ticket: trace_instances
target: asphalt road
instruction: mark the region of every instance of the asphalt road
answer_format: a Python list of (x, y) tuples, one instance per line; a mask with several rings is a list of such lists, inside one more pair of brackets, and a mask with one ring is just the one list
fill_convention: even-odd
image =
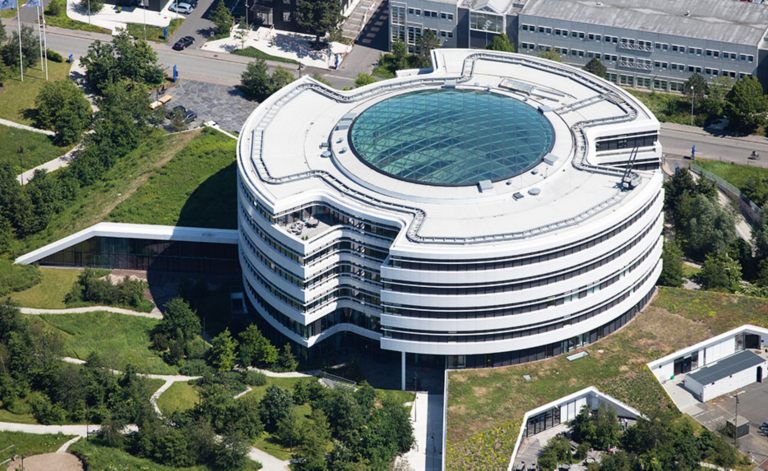
[[(763, 167), (768, 167), (768, 138), (757, 136), (745, 136), (739, 137), (714, 135), (696, 127), (663, 123), (660, 138), (664, 153), (670, 157), (690, 157), (692, 145), (696, 145), (696, 158), (716, 160)], [(753, 150), (762, 156), (759, 160), (752, 160), (748, 159)]]
[[(157, 54), (160, 64), (171, 74), (172, 67), (176, 64), (180, 79), (187, 79), (220, 85), (233, 86), (240, 84), (240, 76), (252, 58), (227, 54), (220, 54), (191, 48), (183, 51), (174, 51), (169, 44), (149, 42)], [(47, 31), (48, 47), (67, 57), (70, 53), (79, 58), (86, 54), (89, 46), (94, 40), (111, 41), (111, 35), (49, 27)], [(330, 71), (308, 67), (303, 70), (304, 74), (320, 74), (334, 86), (340, 89), (353, 84), (357, 71)], [(16, 27), (15, 19), (3, 21), (8, 31)], [(286, 67), (285, 63), (267, 61), (269, 68), (273, 69), (278, 66)]]

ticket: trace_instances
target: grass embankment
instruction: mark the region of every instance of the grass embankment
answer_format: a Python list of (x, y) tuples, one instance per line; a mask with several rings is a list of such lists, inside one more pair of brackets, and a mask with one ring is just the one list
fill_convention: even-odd
[(165, 38), (164, 33), (164, 28), (157, 26), (147, 25), (136, 23), (127, 23), (127, 32), (134, 37), (156, 42), (167, 43), (173, 35), (176, 30), (180, 27), (184, 20), (185, 19), (176, 18), (171, 20), (168, 29), (168, 39)]
[(117, 448), (102, 446), (92, 441), (80, 440), (70, 447), (69, 451), (79, 457), (86, 465), (86, 469), (101, 470), (131, 470), (154, 471), (175, 471), (181, 469), (192, 471), (206, 471), (208, 468), (204, 466), (198, 466), (186, 468), (178, 468), (161, 465), (147, 459), (137, 457)]
[(768, 169), (760, 167), (745, 165), (741, 165), (711, 160), (701, 160), (697, 159), (695, 164), (716, 175), (722, 178), (731, 184), (743, 191), (746, 186), (748, 180), (753, 179), (763, 179), (768, 178)]
[[(645, 412), (658, 407), (674, 407), (645, 364), (650, 361), (745, 323), (768, 326), (768, 299), (725, 294), (715, 292), (660, 288), (657, 297), (646, 310), (622, 330), (584, 349), (589, 353), (588, 357), (570, 363), (562, 356), (530, 364), (488, 369), (456, 371), (449, 373), (447, 424), (447, 469), (505, 469), (521, 425), (521, 419), (526, 411), (591, 385)], [(523, 380), (525, 374), (531, 375), (531, 381)]]
[(168, 135), (160, 131), (153, 131), (137, 149), (117, 161), (115, 165), (105, 173), (97, 183), (79, 191), (76, 199), (63, 211), (52, 218), (46, 229), (19, 242), (13, 247), (15, 253), (25, 253), (102, 221), (117, 206), (136, 192), (156, 170), (164, 165), (179, 151), (196, 136), (196, 132)]
[(69, 18), (66, 13), (66, 0), (52, 0), (49, 4), (45, 12), (46, 16), (46, 25), (53, 26), (73, 30), (110, 34), (110, 30), (85, 22), (76, 21)]
[(86, 360), (91, 353), (98, 353), (105, 365), (113, 369), (124, 370), (129, 363), (140, 373), (175, 374), (179, 372), (176, 367), (166, 364), (158, 353), (151, 349), (151, 332), (157, 324), (158, 320), (103, 312), (92, 313), (36, 316), (32, 318), (60, 332), (64, 341), (64, 350), (65, 356)]
[[(0, 118), (28, 125), (33, 125), (34, 117), (35, 99), (46, 80), (39, 63), (34, 67), (24, 69), (24, 81), (21, 82), (18, 69), (12, 69), (9, 77), (3, 82), (3, 86), (0, 90)], [(48, 60), (49, 81), (61, 80), (67, 78), (71, 64), (59, 63)], [(14, 154), (17, 149), (13, 149)]]
[(30, 266), (16, 265), (10, 260), (0, 257), (0, 296), (4, 296), (10, 293), (28, 289), (41, 282), (41, 272), (34, 266)]
[(236, 228), (236, 187), (236, 141), (216, 131), (206, 129), (152, 176), (133, 196), (123, 202), (109, 213), (109, 220), (120, 222), (222, 228)]
[(0, 454), (0, 462), (15, 455), (21, 455), (26, 457), (38, 454), (54, 452), (63, 444), (74, 437), (60, 434), (32, 434), (17, 432), (0, 432), (0, 450), (4, 450), (12, 445), (15, 446), (4, 453)]
[[(70, 150), (72, 146), (59, 147), (54, 144), (52, 138), (46, 135), (0, 125), (0, 162), (10, 164), (14, 174), (19, 174), (60, 156)], [(0, 92), (0, 103), (2, 100), (2, 92)]]
[(278, 56), (275, 56), (264, 52), (254, 47), (250, 46), (243, 49), (237, 49), (231, 52), (233, 54), (248, 57), (256, 58), (260, 58), (268, 61), (281, 62), (288, 64), (298, 65), (298, 62), (294, 60)]
[[(684, 95), (662, 92), (650, 92), (628, 89), (627, 91), (642, 101), (655, 115), (659, 121), (687, 125), (691, 125), (691, 102), (690, 98)], [(694, 125), (703, 127), (709, 115), (694, 110)]]
[(190, 383), (182, 382), (176, 382), (158, 398), (157, 402), (158, 406), (165, 416), (174, 412), (192, 409), (196, 405), (199, 398), (199, 394), (197, 388)]
[(67, 269), (47, 268), (41, 267), (39, 270), (42, 277), (40, 283), (28, 289), (14, 293), (11, 298), (21, 306), (26, 307), (45, 309), (61, 309), (69, 307), (65, 304), (64, 300), (66, 295), (71, 289), (78, 277), (83, 271), (79, 269)]

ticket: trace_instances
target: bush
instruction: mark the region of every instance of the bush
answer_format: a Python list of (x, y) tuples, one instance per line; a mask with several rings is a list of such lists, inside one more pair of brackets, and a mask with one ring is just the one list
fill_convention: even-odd
[(207, 374), (213, 374), (214, 370), (212, 367), (208, 366), (204, 359), (191, 359), (183, 363), (185, 364), (179, 368), (180, 374), (190, 376), (203, 376)]
[(108, 280), (103, 278), (103, 272), (87, 268), (80, 276), (71, 290), (65, 297), (65, 303), (70, 304), (85, 302), (100, 304), (123, 306), (145, 310), (151, 309), (152, 305), (144, 297), (144, 292), (147, 287), (147, 283), (140, 280), (132, 280), (127, 277), (117, 284), (113, 284)]
[(39, 283), (41, 279), (40, 271), (34, 265), (16, 265), (9, 261), (0, 258), (0, 297), (12, 292), (21, 291), (29, 288)]
[(57, 63), (62, 63), (64, 60), (63, 56), (57, 52), (53, 50), (47, 48), (46, 53), (47, 59)]
[[(48, 5), (44, 13), (49, 16), (61, 16), (65, 11), (65, 5), (63, 0), (51, 0)], [(50, 57), (50, 51), (49, 53), (49, 59)]]
[(250, 370), (242, 372), (242, 381), (247, 385), (256, 387), (266, 385), (267, 381), (267, 377), (262, 373), (255, 371), (251, 371)]

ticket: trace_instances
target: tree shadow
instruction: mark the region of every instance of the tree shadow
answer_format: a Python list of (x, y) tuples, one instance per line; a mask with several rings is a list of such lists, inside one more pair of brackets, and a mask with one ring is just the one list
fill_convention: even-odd
[(177, 225), (187, 227), (203, 227), (225, 229), (237, 229), (237, 200), (236, 163), (232, 162), (231, 164), (210, 177), (195, 189), (185, 203), (181, 211)]

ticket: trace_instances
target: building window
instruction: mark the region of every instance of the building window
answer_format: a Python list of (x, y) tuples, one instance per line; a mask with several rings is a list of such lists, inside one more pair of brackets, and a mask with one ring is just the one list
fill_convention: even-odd
[[(497, 33), (503, 32), (504, 20), (502, 16), (472, 11), (470, 11), (470, 29), (478, 31)], [(544, 32), (544, 27), (541, 26), (537, 28), (539, 32)]]

